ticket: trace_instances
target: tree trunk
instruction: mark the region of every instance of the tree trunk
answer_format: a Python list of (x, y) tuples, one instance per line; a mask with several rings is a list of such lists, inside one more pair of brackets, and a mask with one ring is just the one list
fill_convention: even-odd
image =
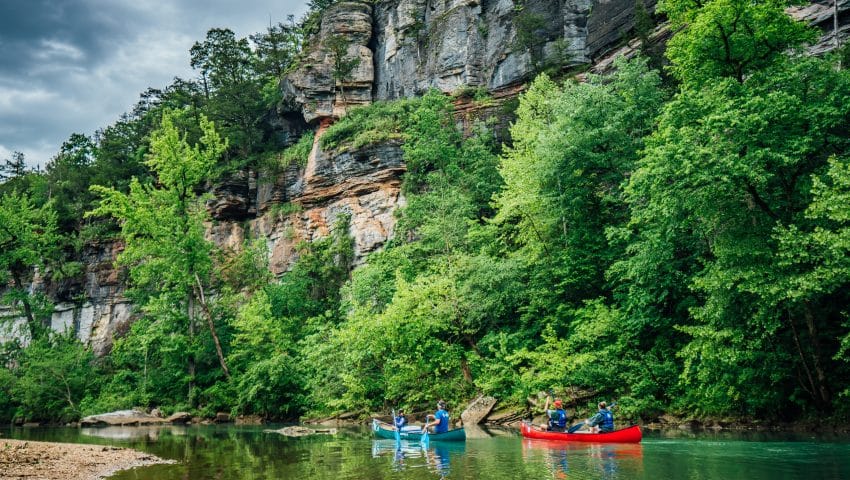
[(461, 369), (463, 374), (464, 380), (470, 384), (474, 384), (473, 376), (470, 368), (468, 362), (465, 357), (461, 356)]
[(829, 389), (826, 375), (821, 362), (822, 354), (819, 338), (819, 332), (815, 323), (815, 318), (810, 305), (806, 303), (804, 309), (804, 314), (813, 350), (812, 355), (813, 364), (817, 380), (819, 399), (825, 408), (829, 408), (831, 401), (831, 393)]
[(194, 406), (193, 402), (194, 396), (196, 367), (193, 349), (194, 338), (195, 334), (194, 325), (195, 308), (194, 303), (194, 297), (191, 292), (187, 292), (188, 329), (190, 345), (187, 362), (187, 371), (190, 379), (189, 384), (188, 400), (190, 405)]
[(194, 276), (196, 282), (195, 287), (197, 295), (200, 300), (200, 304), (206, 318), (216, 349), (217, 356), (226, 378), (230, 380), (231, 378), (228, 367), (227, 367), (220, 341), (215, 328), (211, 313), (206, 302), (203, 287), (203, 286), (196, 272)]
[(834, 43), (834, 47), (837, 52), (840, 47), (840, 44), (838, 31), (839, 25), (838, 19), (839, 13), (838, 4), (838, 0), (833, 0), (833, 27)]
[(811, 394), (814, 401), (817, 402), (817, 397), (815, 393), (817, 389), (816, 385), (804, 353), (794, 321), (793, 316), (788, 312), (787, 317), (790, 324), (797, 351), (799, 355), (802, 366), (810, 387), (808, 389), (802, 379), (800, 379), (801, 386), (803, 390)]
[(42, 329), (40, 323), (35, 321), (33, 310), (27, 298), (23, 284), (19, 270), (12, 268), (14, 288), (22, 292), (21, 302), (22, 302), (26, 318), (27, 326), (29, 330), (31, 340), (35, 340), (41, 336)]

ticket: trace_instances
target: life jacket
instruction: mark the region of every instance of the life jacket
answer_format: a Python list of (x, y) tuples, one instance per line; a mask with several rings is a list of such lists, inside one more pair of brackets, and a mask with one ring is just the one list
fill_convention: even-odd
[(599, 413), (603, 416), (603, 420), (600, 425), (602, 429), (614, 431), (614, 418), (612, 412), (607, 409), (600, 409)]
[(555, 412), (555, 416), (549, 419), (549, 424), (550, 428), (554, 428), (563, 429), (566, 427), (567, 421), (567, 416), (565, 410), (561, 409), (557, 409)]
[(407, 423), (407, 421), (406, 417), (402, 416), (396, 416), (394, 420), (395, 426), (396, 428), (400, 429), (404, 427)]

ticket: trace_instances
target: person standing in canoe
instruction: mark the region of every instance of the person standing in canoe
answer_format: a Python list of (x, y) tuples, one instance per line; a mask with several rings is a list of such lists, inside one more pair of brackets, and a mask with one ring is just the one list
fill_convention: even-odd
[[(438, 434), (447, 432), (449, 429), (449, 414), (447, 411), (447, 406), (445, 400), (439, 400), (437, 403), (437, 410), (434, 415), (430, 414), (426, 415), (426, 422), (423, 428), (423, 432), (427, 430), (430, 427), (434, 427), (433, 433)], [(429, 418), (433, 418), (433, 422), (428, 421)]]
[(606, 402), (602, 401), (598, 403), (599, 411), (592, 417), (586, 420), (586, 424), (591, 427), (591, 433), (606, 433), (614, 431), (614, 418), (612, 412), (607, 406)]
[(549, 409), (551, 396), (547, 394), (544, 410), (547, 414), (548, 420), (546, 427), (547, 431), (562, 432), (566, 431), (567, 422), (568, 420), (566, 411), (563, 408), (563, 401), (559, 398), (555, 398), (554, 402), (552, 403), (553, 409)]
[(406, 426), (408, 422), (403, 410), (399, 410), (397, 415), (394, 419), (394, 426), (395, 430), (402, 431), (405, 426)]

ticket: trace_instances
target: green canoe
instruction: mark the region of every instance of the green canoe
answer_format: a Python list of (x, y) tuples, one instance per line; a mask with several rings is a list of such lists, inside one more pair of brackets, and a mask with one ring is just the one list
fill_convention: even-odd
[[(440, 441), (450, 441), (461, 442), (466, 440), (465, 433), (463, 428), (454, 429), (444, 433), (428, 433), (429, 442)], [(384, 424), (373, 418), (372, 428), (377, 438), (391, 439), (395, 439), (395, 432), (390, 425)], [(419, 441), (422, 437), (421, 431), (403, 431), (399, 433), (400, 440), (413, 441)]]

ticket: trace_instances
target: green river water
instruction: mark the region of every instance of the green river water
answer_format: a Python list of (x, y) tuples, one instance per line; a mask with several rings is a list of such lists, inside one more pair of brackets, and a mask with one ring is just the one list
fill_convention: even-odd
[(523, 439), (516, 430), (479, 431), (462, 444), (430, 444), (427, 449), (418, 444), (403, 443), (398, 450), (393, 440), (374, 440), (368, 428), (341, 429), (337, 435), (290, 438), (264, 431), (268, 426), (195, 426), (187, 427), (40, 428), (0, 430), (1, 437), (36, 440), (114, 445), (133, 448), (175, 460), (176, 464), (139, 468), (119, 473), (109, 478), (118, 480), (257, 479), (543, 479), (739, 479), (772, 480), (800, 478), (812, 480), (850, 479), (850, 437), (825, 437), (814, 435), (751, 434), (734, 432), (645, 432), (643, 443), (635, 445), (590, 445)]

